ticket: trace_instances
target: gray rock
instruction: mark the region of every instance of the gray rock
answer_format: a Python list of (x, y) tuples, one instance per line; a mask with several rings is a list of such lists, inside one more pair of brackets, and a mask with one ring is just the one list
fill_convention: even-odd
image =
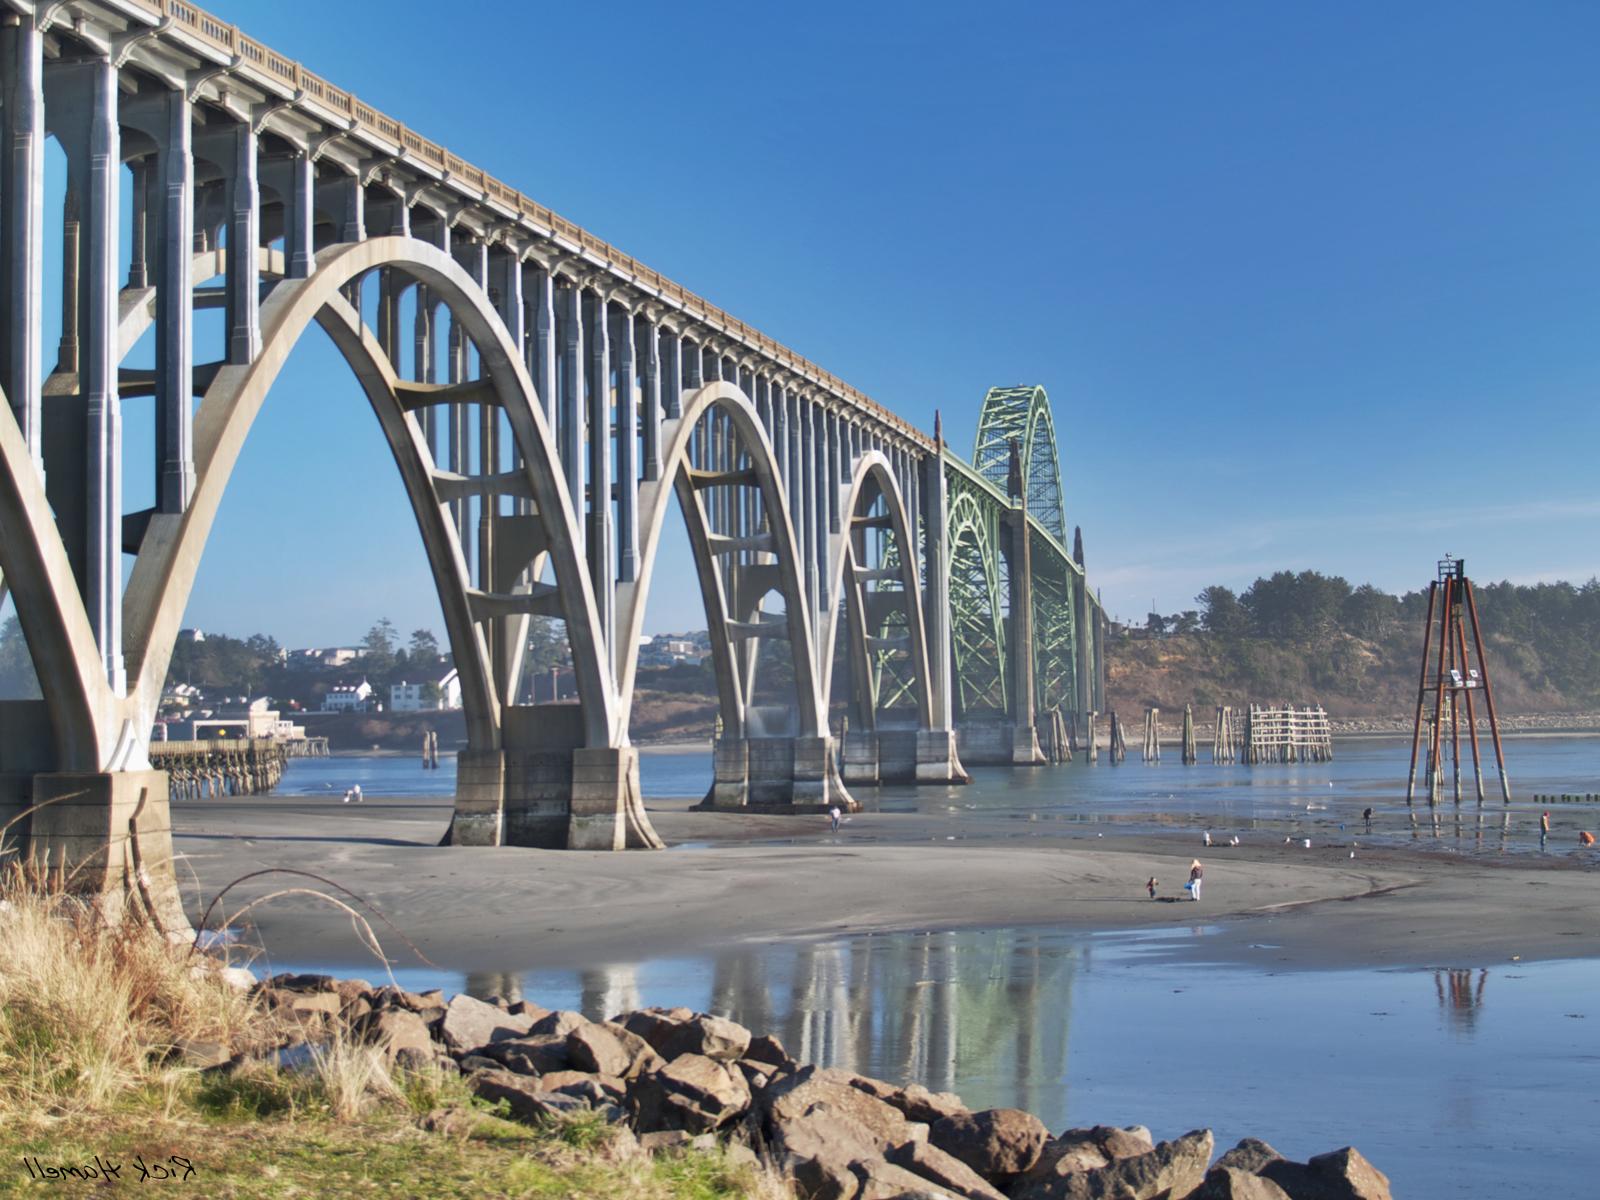
[(751, 1039), (750, 1031), (731, 1021), (705, 1014), (696, 1014), (683, 1009), (662, 1010), (650, 1009), (628, 1014), (623, 1026), (641, 1037), (663, 1058), (669, 1061), (683, 1054), (693, 1054), (728, 1062), (738, 1060), (748, 1050)]
[(888, 1156), (889, 1161), (957, 1196), (973, 1200), (1004, 1200), (1003, 1193), (989, 1184), (966, 1164), (930, 1143), (909, 1142), (892, 1150)]
[(771, 1142), (773, 1156), (785, 1175), (793, 1179), (799, 1194), (814, 1200), (855, 1200), (860, 1190), (860, 1178), (852, 1168), (854, 1162), (881, 1159), (877, 1142), (848, 1120), (820, 1107), (805, 1115), (781, 1120), (773, 1128)]
[(1036, 1163), (1013, 1182), (1011, 1188), (1013, 1196), (1048, 1198), (1067, 1186), (1061, 1181), (1067, 1176), (1081, 1174), (1110, 1166), (1112, 1160), (1101, 1147), (1089, 1129), (1070, 1129), (1045, 1144)]
[(856, 1160), (851, 1165), (852, 1172), (861, 1183), (855, 1200), (897, 1200), (908, 1192), (928, 1191), (930, 1183), (924, 1178), (884, 1159)]
[(808, 1066), (772, 1081), (758, 1096), (770, 1128), (776, 1130), (785, 1124), (818, 1112), (824, 1112), (848, 1122), (867, 1139), (873, 1152), (880, 1155), (905, 1142), (927, 1140), (928, 1127), (910, 1121), (897, 1109), (853, 1085), (854, 1075), (846, 1071)]
[(574, 1029), (565, 1036), (569, 1062), (575, 1070), (620, 1077), (628, 1076), (633, 1058), (619, 1040), (602, 1025), (586, 1023), (582, 1026)]
[[(460, 1071), (467, 1073), (482, 1070), (498, 1071), (506, 1069), (505, 1064), (493, 1058), (476, 1054), (469, 1054), (462, 1057), (458, 1064)], [(539, 1073), (521, 1072), (519, 1073), (536, 1081)]]
[(529, 1036), (558, 1036), (564, 1038), (574, 1031), (591, 1024), (581, 1013), (565, 1010), (547, 1012), (544, 1016), (532, 1021), (526, 1032)]
[(946, 1092), (935, 1093), (919, 1084), (912, 1084), (887, 1099), (889, 1103), (902, 1111), (911, 1121), (931, 1124), (946, 1117), (959, 1115), (968, 1111), (958, 1095)]
[(464, 994), (459, 994), (452, 998), (445, 1010), (440, 1028), (441, 1040), (452, 1053), (465, 1054), (494, 1043), (528, 1035), (533, 1022), (525, 1015), (514, 1015)]
[(1256, 1174), (1270, 1163), (1282, 1160), (1283, 1156), (1267, 1143), (1258, 1139), (1246, 1137), (1218, 1158), (1215, 1166)]
[(196, 1039), (178, 1038), (172, 1048), (172, 1056), (182, 1066), (203, 1070), (224, 1065), (232, 1059), (232, 1050), (225, 1043)]
[(489, 1044), (480, 1049), (482, 1054), (497, 1061), (513, 1072), (529, 1075), (541, 1075), (571, 1069), (566, 1037), (553, 1035), (537, 1037), (515, 1038)]
[(352, 1031), (359, 1040), (382, 1048), (390, 1061), (394, 1062), (402, 1050), (415, 1051), (426, 1056), (431, 1062), (435, 1051), (427, 1026), (417, 1014), (401, 1007), (371, 1012), (357, 1019), (352, 1026)]
[(513, 1117), (526, 1123), (538, 1123), (548, 1118), (563, 1116), (589, 1108), (585, 1101), (569, 1095), (542, 1091), (533, 1080), (504, 1071), (479, 1070), (467, 1077), (467, 1085), (474, 1094), (491, 1102), (505, 1101)]
[(598, 1023), (598, 1027), (610, 1033), (629, 1055), (629, 1067), (623, 1074), (624, 1078), (633, 1078), (644, 1071), (657, 1069), (667, 1062), (640, 1036), (615, 1022)]
[(751, 1096), (742, 1074), (720, 1062), (700, 1055), (681, 1055), (659, 1069), (639, 1075), (628, 1084), (628, 1102), (640, 1130), (682, 1129), (696, 1134), (715, 1130), (738, 1118), (749, 1108)]
[(1047, 1128), (1033, 1115), (1017, 1109), (990, 1109), (978, 1112), (957, 1114), (943, 1118), (930, 1127), (929, 1139), (935, 1145), (960, 1160), (988, 1181), (1002, 1188), (1036, 1164), (1049, 1136)]
[(1264, 1165), (1259, 1174), (1275, 1183), (1293, 1200), (1392, 1200), (1388, 1178), (1351, 1146), (1315, 1157), (1304, 1165), (1281, 1159)]
[(686, 1131), (679, 1129), (661, 1130), (638, 1134), (638, 1142), (642, 1150), (653, 1154), (665, 1152), (681, 1148), (689, 1144), (693, 1136)]
[(1013, 1190), (1014, 1200), (1165, 1200), (1186, 1197), (1203, 1184), (1212, 1153), (1213, 1139), (1210, 1130), (1201, 1130), (1159, 1144), (1149, 1153), (1116, 1161), (1101, 1169), (1061, 1175), (1042, 1183), (1034, 1183), (1026, 1190)]
[(1287, 1193), (1271, 1180), (1236, 1167), (1224, 1166), (1219, 1163), (1211, 1168), (1200, 1188), (1190, 1194), (1187, 1200), (1289, 1200)]
[[(746, 1060), (766, 1064), (769, 1068), (792, 1069), (795, 1064), (794, 1060), (790, 1057), (777, 1037), (772, 1035), (764, 1035), (757, 1037), (753, 1037), (743, 1056)], [(767, 1074), (775, 1074), (774, 1070), (767, 1070)]]

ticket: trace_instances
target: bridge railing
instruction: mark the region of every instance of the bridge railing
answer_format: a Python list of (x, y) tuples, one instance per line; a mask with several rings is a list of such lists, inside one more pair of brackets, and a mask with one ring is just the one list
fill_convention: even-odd
[(186, 39), (227, 58), (234, 66), (250, 68), (275, 87), (316, 104), (375, 145), (389, 144), (395, 154), (409, 158), (461, 192), (476, 192), (478, 200), (498, 206), (534, 226), (542, 227), (613, 271), (628, 276), (635, 285), (666, 300), (707, 325), (746, 344), (793, 371), (867, 410), (879, 421), (931, 452), (933, 439), (906, 420), (811, 361), (464, 160), (313, 73), (186, 0), (126, 0), (155, 20), (170, 20)]

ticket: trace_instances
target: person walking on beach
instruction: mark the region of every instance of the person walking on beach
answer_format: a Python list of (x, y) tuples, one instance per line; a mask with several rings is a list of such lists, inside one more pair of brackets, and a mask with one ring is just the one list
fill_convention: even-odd
[(1146, 887), (1150, 899), (1155, 900), (1157, 891), (1158, 881), (1156, 877), (1152, 876), (1147, 881)]
[(829, 809), (830, 828), (830, 832), (837, 833), (840, 827), (841, 821), (841, 810), (835, 805)]
[(1189, 885), (1192, 900), (1197, 902), (1200, 898), (1203, 875), (1203, 866), (1197, 858), (1192, 861), (1189, 876)]
[(1550, 815), (1548, 811), (1544, 811), (1541, 815), (1540, 822), (1540, 839), (1541, 849), (1544, 848), (1550, 829)]

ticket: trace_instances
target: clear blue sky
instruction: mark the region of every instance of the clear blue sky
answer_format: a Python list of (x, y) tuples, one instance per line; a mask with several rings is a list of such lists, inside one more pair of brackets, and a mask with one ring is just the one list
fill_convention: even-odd
[[(210, 0), (211, 10), (773, 335), (928, 429), (941, 408), (948, 439), (968, 451), (982, 393), (991, 384), (1044, 383), (1057, 407), (1069, 522), (1083, 525), (1091, 577), (1115, 615), (1184, 609), (1212, 581), (1240, 587), (1273, 568), (1318, 568), (1399, 591), (1425, 583), (1443, 551), (1466, 555), (1477, 578), (1583, 579), (1600, 573), (1600, 144), (1600, 6), (1581, 3), (832, 4), (539, 4), (348, 0), (322, 5)], [(188, 618), (209, 630), (273, 632), (290, 644), (351, 642), (379, 615), (443, 631), (415, 528), (365, 401), (329, 349), (298, 351), (226, 501)], [(687, 571), (673, 573), (651, 609), (650, 629), (704, 627)], [(282, 540), (248, 537), (261, 523), (306, 533)]]

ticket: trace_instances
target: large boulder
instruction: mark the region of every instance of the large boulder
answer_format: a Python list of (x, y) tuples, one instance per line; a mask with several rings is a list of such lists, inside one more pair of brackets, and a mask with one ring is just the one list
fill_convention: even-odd
[(1189, 1195), (1188, 1200), (1289, 1200), (1287, 1193), (1271, 1180), (1239, 1168), (1219, 1164), (1211, 1168), (1200, 1188)]
[(1282, 1160), (1283, 1156), (1262, 1140), (1246, 1137), (1218, 1158), (1215, 1166), (1256, 1174), (1271, 1163)]
[(441, 1040), (452, 1053), (459, 1055), (468, 1053), (494, 1043), (525, 1036), (529, 1033), (532, 1022), (528, 1016), (512, 1014), (463, 993), (453, 997), (445, 1008), (440, 1029)]
[(883, 1161), (876, 1141), (848, 1119), (820, 1107), (805, 1115), (785, 1119), (775, 1125), (770, 1136), (770, 1148), (774, 1160), (786, 1176), (794, 1180), (799, 1195), (811, 1200), (857, 1200), (862, 1180), (853, 1168), (855, 1163)]
[(1392, 1200), (1388, 1178), (1351, 1146), (1313, 1157), (1304, 1165), (1280, 1159), (1265, 1165), (1258, 1173), (1279, 1186), (1293, 1200)]
[(592, 1024), (580, 1013), (568, 1010), (557, 1010), (546, 1013), (532, 1022), (526, 1032), (531, 1036), (557, 1036), (565, 1038), (574, 1031)]
[(857, 1077), (844, 1070), (808, 1066), (772, 1081), (760, 1094), (759, 1099), (770, 1130), (776, 1131), (785, 1124), (821, 1111), (848, 1122), (867, 1138), (875, 1152), (880, 1155), (905, 1142), (927, 1140), (927, 1127), (910, 1121), (899, 1110), (855, 1086), (853, 1082)]
[(427, 1026), (417, 1014), (405, 1008), (391, 1008), (368, 1013), (355, 1020), (351, 1031), (363, 1042), (381, 1047), (390, 1062), (395, 1062), (402, 1051), (413, 1051), (425, 1055), (431, 1060), (434, 1055), (434, 1045)]
[(744, 1056), (751, 1043), (751, 1031), (734, 1022), (707, 1014), (697, 1014), (681, 1009), (649, 1009), (629, 1014), (623, 1023), (624, 1027), (642, 1037), (656, 1052), (669, 1061), (683, 1054), (692, 1054), (732, 1063)]
[(764, 1035), (752, 1038), (743, 1056), (745, 1060), (764, 1065), (765, 1073), (769, 1075), (793, 1069), (796, 1065), (795, 1061), (788, 1055), (780, 1040), (775, 1035)]
[(943, 1118), (930, 1127), (929, 1139), (934, 1145), (950, 1154), (995, 1185), (1004, 1187), (1035, 1165), (1049, 1137), (1049, 1131), (1038, 1118), (1022, 1110), (1005, 1108), (959, 1113)]
[(571, 1065), (566, 1036), (538, 1036), (503, 1040), (480, 1048), (479, 1053), (496, 1061), (507, 1069), (520, 1074), (536, 1076), (570, 1069)]
[(950, 1193), (968, 1200), (1005, 1200), (1004, 1195), (960, 1160), (927, 1142), (908, 1142), (891, 1150), (888, 1156), (889, 1161)]
[(912, 1121), (931, 1125), (947, 1117), (959, 1115), (968, 1111), (957, 1094), (946, 1092), (933, 1092), (919, 1084), (912, 1084), (887, 1097), (887, 1102), (900, 1110)]
[(505, 1071), (479, 1070), (466, 1077), (467, 1085), (474, 1094), (491, 1102), (505, 1101), (513, 1117), (526, 1123), (536, 1124), (550, 1118), (563, 1116), (589, 1108), (589, 1104), (583, 1099), (569, 1095), (543, 1091), (534, 1080)]
[(1051, 1179), (1034, 1183), (1024, 1190), (1013, 1189), (1014, 1200), (1179, 1200), (1199, 1188), (1205, 1179), (1213, 1148), (1213, 1138), (1210, 1130), (1201, 1130), (1158, 1145), (1148, 1153), (1115, 1161), (1100, 1169), (1058, 1175)]
[[(855, 1200), (899, 1200), (908, 1194), (929, 1194), (930, 1182), (924, 1178), (882, 1158), (855, 1161), (851, 1166), (852, 1172), (860, 1182)], [(932, 1195), (949, 1195), (941, 1190), (933, 1190)]]
[(629, 1065), (623, 1076), (631, 1079), (644, 1071), (657, 1069), (667, 1062), (643, 1038), (619, 1024), (608, 1022), (598, 1023), (597, 1027), (611, 1034), (629, 1056)]
[(735, 1068), (702, 1055), (681, 1055), (659, 1069), (641, 1074), (628, 1083), (627, 1098), (638, 1128), (642, 1131), (682, 1129), (695, 1134), (713, 1131), (740, 1117), (750, 1107), (751, 1095), (743, 1075)]
[(567, 1034), (565, 1043), (572, 1070), (621, 1077), (628, 1074), (633, 1061), (632, 1057), (618, 1039), (603, 1026), (586, 1022)]
[(1088, 1129), (1071, 1129), (1046, 1143), (1034, 1165), (1011, 1184), (1012, 1196), (1046, 1199), (1066, 1187), (1062, 1181), (1065, 1177), (1102, 1169), (1113, 1162)]

